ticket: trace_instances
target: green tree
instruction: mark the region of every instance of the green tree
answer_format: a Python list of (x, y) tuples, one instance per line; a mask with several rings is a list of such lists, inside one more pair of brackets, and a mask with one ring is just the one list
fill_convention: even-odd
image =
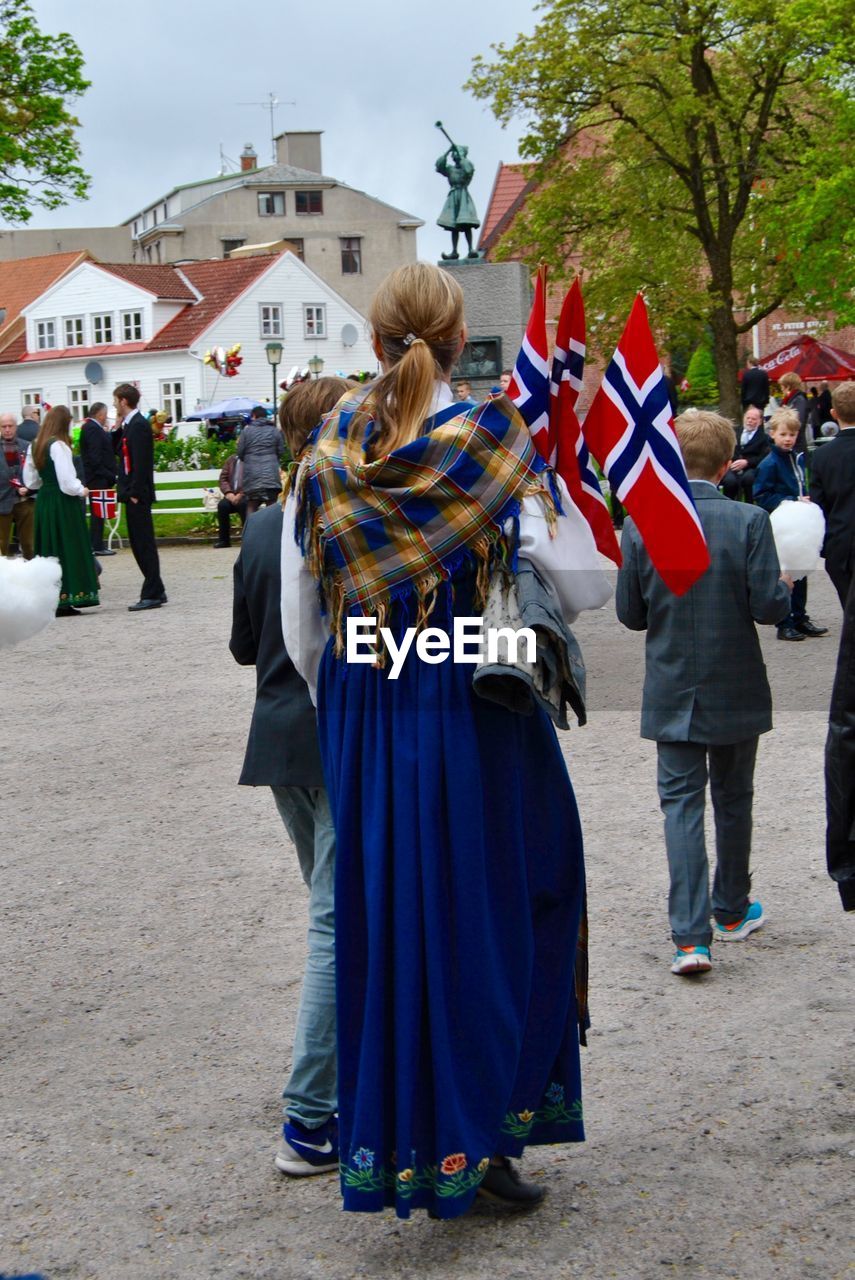
[(849, 0), (546, 0), (534, 33), (495, 47), (493, 59), (477, 58), (467, 87), (489, 103), (502, 124), (520, 115), (529, 126), (520, 151), (538, 162), (538, 186), (503, 242), (501, 253), (546, 261), (566, 275), (571, 254), (582, 262), (588, 314), (602, 317), (590, 336), (602, 350), (613, 342), (637, 288), (643, 288), (660, 332), (694, 342), (705, 325), (711, 330), (723, 411), (738, 415), (739, 337), (782, 303), (834, 309), (845, 323), (855, 318), (851, 287), (855, 180), (853, 78), (853, 7)]
[(28, 0), (0, 0), (0, 217), (11, 223), (25, 223), (31, 219), (34, 206), (53, 210), (70, 200), (86, 197), (89, 179), (77, 162), (81, 151), (74, 131), (80, 122), (68, 111), (68, 103), (81, 95), (90, 84), (82, 75), (83, 59), (79, 48), (67, 33), (47, 37), (38, 29)]
[(691, 358), (685, 375), (689, 388), (684, 398), (688, 404), (704, 407), (716, 405), (719, 399), (719, 392), (715, 364), (709, 342), (706, 338), (696, 349)]

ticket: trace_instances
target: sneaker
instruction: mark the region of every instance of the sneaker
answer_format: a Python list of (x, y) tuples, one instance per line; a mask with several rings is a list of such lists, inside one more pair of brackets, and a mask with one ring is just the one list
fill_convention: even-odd
[(338, 1170), (339, 1164), (338, 1129), (336, 1116), (332, 1116), (318, 1128), (310, 1129), (294, 1119), (288, 1118), (283, 1127), (283, 1140), (275, 1156), (275, 1166), (282, 1172), (292, 1176), (308, 1176)]
[(685, 947), (677, 947), (671, 966), (671, 972), (680, 975), (690, 975), (709, 971), (711, 967), (710, 947), (697, 945)]
[(742, 940), (748, 937), (750, 933), (762, 927), (765, 921), (762, 907), (759, 902), (752, 902), (742, 919), (732, 924), (722, 924), (716, 921), (713, 927), (714, 937), (719, 940), (726, 941)]

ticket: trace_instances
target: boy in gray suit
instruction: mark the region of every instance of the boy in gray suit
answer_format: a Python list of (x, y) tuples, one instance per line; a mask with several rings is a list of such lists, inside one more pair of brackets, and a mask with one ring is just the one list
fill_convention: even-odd
[[(616, 605), (619, 620), (632, 630), (647, 630), (641, 735), (657, 742), (658, 782), (670, 876), (669, 915), (676, 950), (670, 970), (686, 976), (711, 969), (711, 940), (742, 940), (764, 923), (761, 903), (749, 901), (753, 776), (759, 735), (772, 728), (771, 697), (755, 623), (777, 624), (789, 611), (789, 590), (781, 575), (769, 519), (760, 507), (728, 501), (716, 488), (729, 466), (733, 445), (733, 426), (713, 412), (690, 410), (676, 419), (675, 427), (711, 559), (710, 568), (683, 597), (673, 596), (653, 567), (633, 522), (627, 518), (622, 539), (623, 564), (618, 574)], [(717, 864), (711, 900), (704, 834), (705, 791), (709, 780), (715, 819)]]

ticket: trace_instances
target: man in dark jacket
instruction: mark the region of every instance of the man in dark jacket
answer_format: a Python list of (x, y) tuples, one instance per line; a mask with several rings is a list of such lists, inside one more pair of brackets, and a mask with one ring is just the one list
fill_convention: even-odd
[(811, 461), (810, 497), (823, 511), (827, 522), (823, 550), (826, 570), (844, 607), (855, 572), (855, 381), (848, 381), (836, 387), (832, 397), (832, 413), (840, 429), (837, 437), (816, 450)]
[(153, 446), (151, 424), (138, 410), (140, 393), (131, 383), (118, 385), (114, 392), (114, 402), (121, 429), (118, 434), (119, 468), (117, 487), (119, 501), (125, 505), (128, 534), (132, 552), (143, 576), (140, 600), (127, 608), (133, 612), (159, 608), (168, 601), (160, 574), (159, 558), (155, 539), (151, 509), (155, 500)]
[(113, 440), (107, 429), (107, 405), (97, 401), (91, 408), (81, 427), (79, 442), (79, 452), (83, 467), (83, 480), (90, 493), (90, 534), (93, 551), (97, 556), (111, 556), (116, 553), (104, 546), (104, 517), (95, 513), (92, 498), (93, 491), (115, 490), (117, 469)]
[(760, 367), (758, 358), (752, 355), (747, 358), (746, 369), (743, 374), (741, 389), (741, 402), (744, 409), (751, 405), (763, 411), (769, 402), (769, 378), (767, 372)]
[(243, 462), (233, 453), (226, 461), (219, 476), (219, 487), (223, 496), (217, 505), (218, 531), (218, 540), (213, 545), (218, 548), (228, 548), (231, 544), (230, 520), (232, 515), (239, 514), (242, 528), (246, 521), (248, 502), (243, 490)]
[(23, 408), (21, 420), (17, 428), (17, 436), (28, 444), (34, 441), (38, 432), (40, 423), (40, 409), (38, 405), (31, 405)]
[(737, 440), (736, 448), (729, 469), (725, 474), (721, 486), (722, 490), (728, 498), (737, 499), (743, 494), (746, 501), (751, 501), (756, 468), (770, 450), (770, 442), (763, 425), (763, 414), (761, 409), (752, 405), (747, 408), (744, 414), (742, 431)]
[(15, 416), (11, 413), (0, 414), (0, 555), (6, 556), (9, 550), (13, 521), (16, 528), (18, 541), (25, 559), (32, 559), (34, 555), (34, 497), (22, 482), (23, 461), (29, 444), (18, 435)]
[(825, 760), (827, 825), (826, 838), (827, 867), (830, 876), (837, 882), (843, 906), (846, 911), (855, 910), (855, 578), (852, 578), (845, 607), (843, 630), (831, 702)]

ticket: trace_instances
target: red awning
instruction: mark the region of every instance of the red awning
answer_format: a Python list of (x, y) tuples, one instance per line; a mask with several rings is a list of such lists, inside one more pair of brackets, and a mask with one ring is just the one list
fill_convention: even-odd
[(841, 350), (808, 336), (803, 336), (764, 358), (760, 364), (772, 380), (778, 380), (784, 373), (795, 372), (803, 381), (834, 380), (842, 381), (855, 378), (855, 355)]

